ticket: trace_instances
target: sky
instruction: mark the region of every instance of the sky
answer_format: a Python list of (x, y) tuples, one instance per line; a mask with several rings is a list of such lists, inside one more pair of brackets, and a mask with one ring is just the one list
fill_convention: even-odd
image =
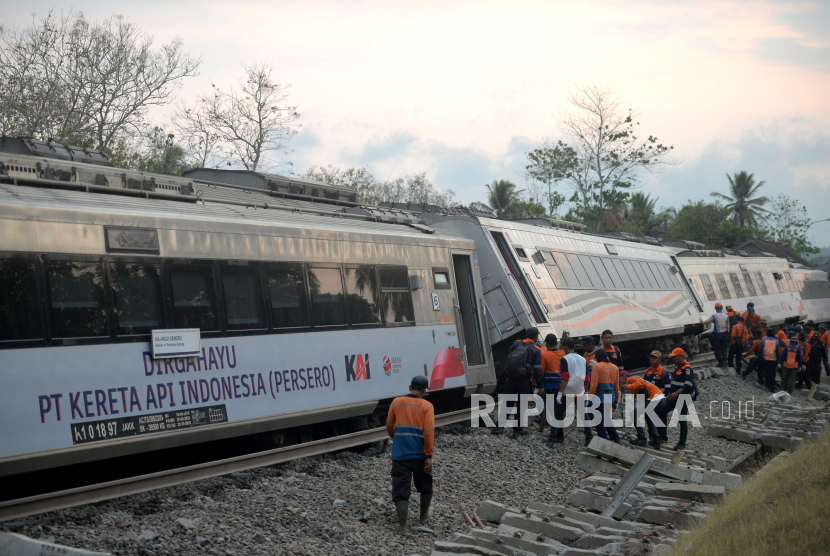
[[(543, 140), (563, 138), (557, 118), (571, 110), (567, 95), (578, 83), (614, 87), (626, 107), (641, 111), (640, 130), (673, 147), (678, 164), (655, 176), (644, 174), (640, 187), (666, 207), (709, 198), (711, 191), (727, 192), (727, 174), (746, 170), (767, 183), (761, 192), (769, 197), (786, 194), (805, 204), (813, 221), (830, 217), (830, 3), (826, 1), (635, 1), (623, 2), (507, 1), (331, 2), (313, 1), (162, 1), (33, 0), (4, 7), (0, 22), (9, 27), (28, 25), (34, 12), (78, 10), (95, 20), (119, 13), (144, 28), (159, 45), (180, 36), (187, 50), (202, 59), (200, 75), (187, 81), (178, 92), (179, 100), (190, 102), (213, 83), (225, 87), (241, 76), (243, 63), (270, 61), (280, 82), (290, 85), (290, 102), (298, 106), (301, 127), (291, 142), (292, 152), (280, 156), (298, 174), (315, 165), (367, 167), (376, 178), (390, 179), (422, 171), (437, 187), (453, 189), (459, 202), (485, 201), (485, 183), (504, 178), (522, 185), (527, 153)], [(813, 225), (809, 236), (817, 246), (830, 246), (830, 221)], [(149, 115), (154, 123), (165, 124), (170, 112), (160, 108)]]

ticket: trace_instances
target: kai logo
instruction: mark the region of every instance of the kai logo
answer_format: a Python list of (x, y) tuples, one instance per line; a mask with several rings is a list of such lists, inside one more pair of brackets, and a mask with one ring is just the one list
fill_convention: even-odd
[(357, 353), (357, 355), (345, 356), (345, 361), (347, 381), (358, 381), (363, 379), (370, 380), (369, 354), (362, 355)]
[(392, 370), (392, 363), (389, 357), (384, 355), (383, 360), (383, 368), (384, 372), (387, 376), (391, 376)]

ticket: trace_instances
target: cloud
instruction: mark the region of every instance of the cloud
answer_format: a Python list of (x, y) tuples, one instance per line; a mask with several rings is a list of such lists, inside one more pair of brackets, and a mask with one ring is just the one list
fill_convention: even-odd
[[(776, 121), (768, 126), (746, 131), (734, 140), (724, 138), (711, 142), (700, 156), (677, 167), (668, 169), (661, 177), (646, 180), (645, 189), (659, 196), (661, 205), (678, 207), (690, 200), (711, 200), (710, 191), (728, 193), (728, 181), (726, 175), (744, 170), (755, 175), (756, 182), (763, 180), (767, 183), (758, 194), (773, 198), (785, 194), (807, 207), (809, 216), (815, 221), (827, 218), (830, 204), (830, 135), (816, 130), (802, 117)], [(829, 224), (818, 224), (809, 231), (815, 245), (828, 245)]]
[(830, 72), (830, 46), (819, 46), (805, 45), (799, 40), (781, 37), (764, 39), (758, 42), (756, 46), (756, 55), (763, 59), (797, 65), (824, 72)]

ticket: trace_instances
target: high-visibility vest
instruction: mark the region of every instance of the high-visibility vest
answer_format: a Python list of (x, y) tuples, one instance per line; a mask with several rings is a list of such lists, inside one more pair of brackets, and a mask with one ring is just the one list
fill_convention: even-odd
[(762, 342), (762, 353), (765, 360), (769, 361), (773, 361), (777, 359), (778, 340), (770, 337), (766, 337)]
[(794, 369), (798, 367), (797, 356), (797, 348), (795, 349), (788, 346), (787, 351), (786, 358), (782, 366), (789, 369)]

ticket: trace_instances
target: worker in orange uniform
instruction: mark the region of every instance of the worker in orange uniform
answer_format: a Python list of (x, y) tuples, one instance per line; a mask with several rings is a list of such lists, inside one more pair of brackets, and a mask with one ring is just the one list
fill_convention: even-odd
[[(557, 402), (561, 389), (562, 378), (561, 371), (561, 359), (566, 355), (563, 349), (557, 349), (558, 337), (551, 333), (546, 335), (544, 341), (545, 345), (541, 348), (542, 356), (543, 386), (545, 404), (549, 400), (553, 400), (551, 407), (545, 407), (545, 414), (552, 412), (556, 418), (560, 418), (560, 412), (564, 417), (564, 400)], [(564, 442), (564, 432), (562, 428), (551, 427), (550, 436), (548, 442), (552, 444)], [(561, 410), (556, 406), (562, 405)]]
[(737, 377), (741, 375), (742, 357), (745, 349), (745, 345), (749, 337), (749, 332), (744, 324), (744, 320), (742, 316), (737, 316), (735, 325), (731, 328), (730, 337), (730, 344), (728, 354), (728, 366), (736, 368)]
[(412, 479), (414, 479), (416, 489), (420, 494), (420, 523), (427, 523), (431, 514), (430, 506), (433, 494), (432, 460), (435, 422), (433, 405), (424, 399), (428, 386), (428, 378), (419, 375), (412, 378), (409, 388), (411, 394), (394, 399), (389, 409), (387, 419), (387, 433), (393, 440), (391, 459), (392, 463), (392, 496), (396, 509), (398, 524), (398, 532), (403, 535), (409, 535), (408, 510)]
[(596, 427), (597, 433), (601, 438), (608, 439), (619, 444), (619, 437), (612, 421), (612, 413), (620, 399), (619, 370), (616, 365), (609, 362), (608, 354), (605, 350), (601, 349), (596, 351), (596, 363), (592, 369), (589, 397), (596, 395), (598, 399), (595, 409), (599, 410), (602, 417)]
[[(637, 402), (635, 406), (637, 410), (635, 414), (635, 428), (638, 437), (629, 443), (638, 446), (644, 446), (648, 445), (658, 450), (662, 447), (657, 425), (645, 410), (645, 404), (655, 404), (653, 411), (662, 422), (661, 427), (665, 424), (666, 395), (663, 390), (654, 384), (639, 377), (628, 377), (626, 387), (635, 397), (639, 394), (644, 394), (644, 404)], [(640, 414), (645, 415), (645, 420), (648, 427), (649, 439), (647, 443), (643, 427), (637, 425)]]
[[(675, 364), (675, 368), (671, 373), (670, 392), (666, 399), (667, 404), (666, 409), (666, 414), (671, 411), (675, 410), (678, 403), (679, 396), (682, 394), (691, 396), (692, 401), (697, 397), (697, 393), (694, 372), (691, 366), (687, 361), (685, 351), (681, 348), (676, 348), (669, 354)], [(673, 451), (684, 450), (688, 432), (688, 421), (679, 419), (680, 433), (678, 444), (674, 446)], [(688, 403), (682, 403), (680, 411), (680, 415), (688, 415)]]
[(755, 312), (755, 307), (753, 302), (749, 302), (747, 305), (747, 310), (742, 315), (743, 320), (745, 325), (748, 329), (757, 328), (761, 325), (761, 316)]
[(776, 339), (780, 342), (782, 342), (786, 345), (789, 342), (786, 332), (783, 327), (782, 328), (778, 330), (777, 334), (775, 335)]
[(741, 315), (741, 313), (733, 310), (733, 307), (730, 305), (726, 305), (726, 314), (729, 320), (730, 327), (735, 325), (737, 321), (737, 317)]
[(828, 365), (828, 354), (830, 351), (830, 333), (827, 332), (827, 327), (823, 324), (818, 325), (818, 330), (820, 334), (819, 341), (823, 344), (825, 348), (822, 360), (826, 376), (830, 377), (830, 365)]
[(586, 362), (585, 390), (587, 392), (590, 387), (591, 377), (591, 371), (596, 362), (596, 354), (599, 348), (596, 345), (592, 336), (584, 336), (582, 339), (583, 346), (585, 350), (582, 355)]
[(754, 354), (753, 359), (749, 362), (745, 371), (740, 376), (744, 379), (754, 370), (756, 370), (758, 374), (758, 383), (762, 385), (764, 384), (763, 375), (763, 368), (762, 363), (763, 359), (762, 355), (762, 340), (764, 336), (764, 333), (761, 328), (754, 328), (753, 333), (752, 344), (747, 351), (743, 354), (743, 358), (748, 358), (750, 354)]
[(812, 347), (810, 342), (806, 337), (806, 335), (802, 332), (799, 336), (798, 346), (802, 353), (802, 358), (801, 365), (797, 374), (797, 381), (795, 389), (800, 390), (804, 383), (808, 389), (812, 387), (812, 381), (807, 371), (810, 366), (811, 352)]
[(788, 393), (792, 393), (798, 373), (802, 364), (802, 354), (801, 350), (798, 346), (798, 340), (793, 338), (782, 352), (780, 357), (779, 364), (781, 371), (781, 383), (782, 389), (786, 390)]

